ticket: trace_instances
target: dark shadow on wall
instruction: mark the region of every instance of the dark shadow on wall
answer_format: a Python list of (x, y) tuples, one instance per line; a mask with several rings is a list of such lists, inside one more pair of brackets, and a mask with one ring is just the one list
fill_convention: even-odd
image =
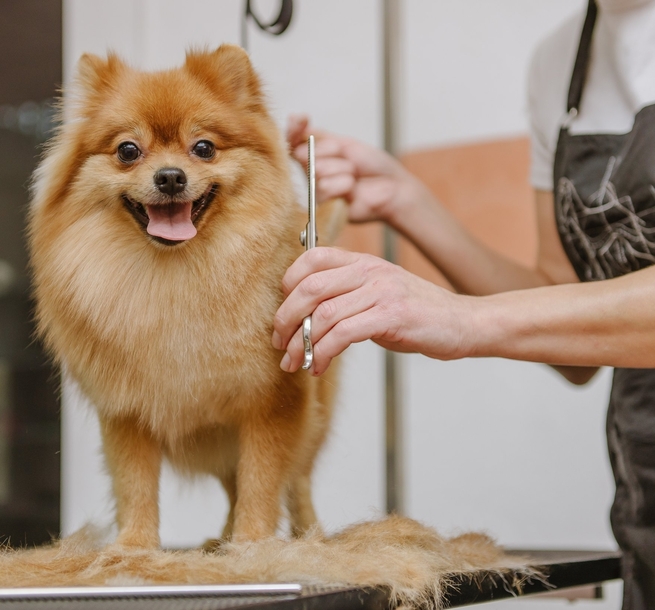
[(32, 311), (25, 239), (25, 224), (30, 176), (37, 163), (41, 147), (52, 127), (52, 101), (61, 83), (62, 47), (62, 0), (3, 0), (0, 4), (0, 349), (0, 539), (14, 546), (30, 546), (48, 541), (60, 531), (60, 460), (59, 383), (57, 370), (49, 364), (39, 344), (33, 340)]

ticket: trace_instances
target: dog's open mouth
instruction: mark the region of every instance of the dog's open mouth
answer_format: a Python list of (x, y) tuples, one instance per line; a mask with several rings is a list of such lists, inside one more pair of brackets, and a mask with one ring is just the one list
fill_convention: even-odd
[(176, 202), (166, 204), (148, 205), (133, 200), (126, 195), (122, 196), (123, 202), (130, 213), (152, 238), (161, 243), (168, 245), (174, 245), (192, 238), (197, 234), (195, 223), (199, 220), (214, 199), (218, 188), (218, 184), (212, 184), (197, 200)]

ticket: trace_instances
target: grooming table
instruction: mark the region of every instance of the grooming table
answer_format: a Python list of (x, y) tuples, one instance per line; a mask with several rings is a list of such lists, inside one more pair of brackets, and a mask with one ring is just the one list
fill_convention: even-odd
[[(320, 586), (291, 585), (185, 586), (73, 588), (61, 589), (0, 589), (0, 610), (6, 608), (52, 610), (75, 608), (94, 610), (120, 609), (133, 610), (220, 610), (248, 608), (274, 610), (388, 610), (390, 606), (388, 590), (371, 588), (364, 589)], [(594, 585), (620, 578), (620, 552), (547, 551), (511, 551), (531, 560), (529, 564), (547, 574), (548, 584), (534, 580), (523, 584), (523, 595), (559, 591), (567, 588)], [(515, 596), (518, 592), (510, 586), (511, 576), (504, 579), (496, 575), (481, 572), (467, 577), (457, 577), (455, 584), (447, 596), (447, 604), (450, 608), (466, 606)]]

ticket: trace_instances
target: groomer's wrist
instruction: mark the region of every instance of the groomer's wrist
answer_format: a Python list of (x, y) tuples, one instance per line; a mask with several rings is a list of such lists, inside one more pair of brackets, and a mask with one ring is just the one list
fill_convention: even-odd
[(467, 335), (470, 339), (467, 352), (467, 357), (511, 357), (507, 352), (507, 346), (516, 338), (519, 319), (516, 312), (512, 313), (512, 300), (507, 298), (511, 292), (486, 296), (470, 297), (469, 319)]
[(428, 189), (415, 177), (409, 175), (399, 183), (396, 193), (386, 210), (384, 221), (399, 232), (411, 239), (416, 227), (421, 224), (426, 214), (434, 203), (434, 198)]
[(556, 332), (553, 323), (554, 316), (557, 317), (557, 308), (551, 300), (545, 301), (542, 296), (553, 288), (544, 287), (500, 293), (478, 298), (478, 305), (474, 324), (478, 337), (476, 343), (474, 356), (483, 357), (496, 357), (549, 363), (552, 356), (549, 351), (552, 347), (552, 339)]

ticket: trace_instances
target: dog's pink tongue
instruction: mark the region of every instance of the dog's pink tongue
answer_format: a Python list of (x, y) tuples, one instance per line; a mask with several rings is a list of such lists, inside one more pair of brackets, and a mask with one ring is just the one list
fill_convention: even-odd
[(192, 202), (184, 202), (186, 203), (167, 205), (152, 205), (146, 206), (149, 219), (147, 231), (150, 235), (173, 241), (180, 241), (187, 240), (194, 237), (197, 233), (197, 231), (191, 220)]

